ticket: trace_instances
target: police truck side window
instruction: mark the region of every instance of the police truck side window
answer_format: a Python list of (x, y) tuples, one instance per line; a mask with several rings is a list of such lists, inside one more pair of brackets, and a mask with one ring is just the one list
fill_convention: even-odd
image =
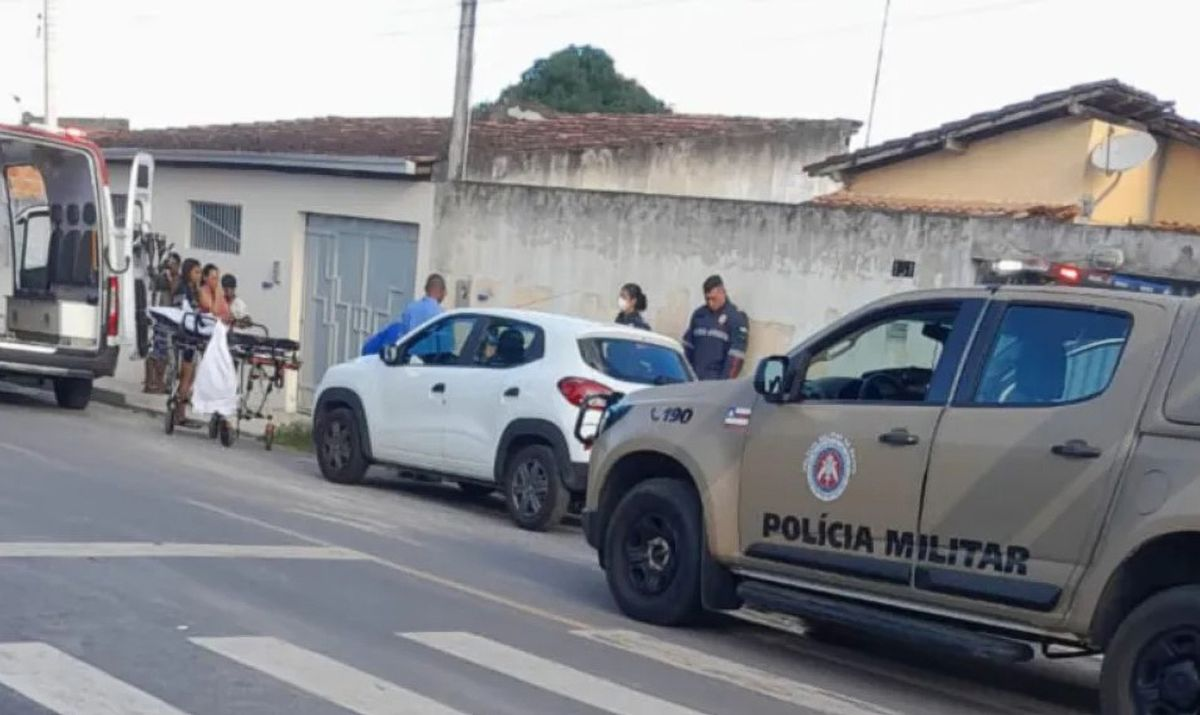
[(925, 399), (934, 373), (958, 312), (957, 307), (939, 307), (896, 313), (839, 337), (815, 354), (809, 363), (804, 385), (805, 401), (921, 402)]
[(977, 404), (1024, 406), (1052, 405), (1085, 400), (1102, 393), (1111, 381), (1132, 326), (1132, 317), (1122, 313), (1032, 305), (1013, 305), (1006, 310), (973, 400)]

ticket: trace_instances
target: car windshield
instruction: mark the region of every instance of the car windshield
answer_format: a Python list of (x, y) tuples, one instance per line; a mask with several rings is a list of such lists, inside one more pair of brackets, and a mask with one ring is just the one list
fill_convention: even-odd
[(588, 366), (608, 376), (621, 381), (647, 385), (662, 385), (691, 381), (692, 375), (681, 353), (668, 347), (638, 340), (611, 338), (588, 338), (579, 341), (581, 355)]

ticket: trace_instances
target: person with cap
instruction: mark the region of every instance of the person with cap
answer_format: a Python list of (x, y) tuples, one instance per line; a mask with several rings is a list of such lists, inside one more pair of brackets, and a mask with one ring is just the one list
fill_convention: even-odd
[(399, 318), (371, 337), (364, 343), (361, 354), (366, 355), (377, 354), (386, 345), (394, 344), (405, 335), (417, 327), (437, 316), (442, 312), (441, 304), (446, 294), (446, 286), (444, 278), (440, 274), (434, 273), (428, 276), (425, 285), (425, 296), (419, 300), (411, 302), (404, 310)]
[(701, 380), (735, 379), (740, 373), (745, 360), (749, 333), (748, 318), (728, 299), (721, 276), (713, 274), (702, 283), (706, 303), (695, 310), (682, 340), (688, 360)]

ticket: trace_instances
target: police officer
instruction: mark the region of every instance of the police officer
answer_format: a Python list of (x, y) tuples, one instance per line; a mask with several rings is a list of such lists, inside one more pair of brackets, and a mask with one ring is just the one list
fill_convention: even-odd
[(733, 379), (738, 376), (745, 360), (749, 329), (747, 318), (727, 297), (723, 282), (719, 275), (712, 275), (703, 282), (705, 304), (694, 311), (682, 342), (685, 348), (688, 360), (701, 380)]

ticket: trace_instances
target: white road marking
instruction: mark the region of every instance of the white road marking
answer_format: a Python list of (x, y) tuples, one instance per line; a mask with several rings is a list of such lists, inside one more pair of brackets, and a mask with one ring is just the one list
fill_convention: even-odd
[(413, 546), (419, 547), (425, 545), (421, 542), (399, 533), (396, 526), (362, 517), (349, 517), (296, 507), (286, 510), (294, 514), (351, 528), (386, 537)]
[(19, 454), (28, 458), (40, 462), (56, 470), (72, 473), (84, 473), (84, 469), (81, 467), (48, 455), (16, 445), (4, 442), (0, 442), (0, 450), (7, 450)]
[(49, 645), (35, 642), (0, 644), (0, 684), (60, 715), (186, 715), (184, 712)]
[[(364, 559), (388, 569), (471, 596), (575, 629), (588, 629), (592, 627), (587, 623), (474, 587), (452, 579), (363, 552), (353, 552), (358, 554)], [(304, 534), (298, 531), (200, 501), (188, 499), (186, 503), (244, 522), (287, 535), (302, 541), (331, 548), (338, 548), (333, 543)]]
[(398, 633), (402, 637), (452, 655), (481, 667), (488, 669), (604, 711), (624, 715), (700, 715), (697, 711), (636, 691), (613, 682), (525, 652), (474, 634), (459, 632)]
[(293, 545), (264, 545), (132, 542), (0, 542), (0, 558), (174, 558), (184, 557), (319, 560), (364, 560), (365, 556), (355, 551), (329, 546)]
[(627, 630), (584, 630), (573, 632), (579, 636), (614, 647), (710, 678), (721, 681), (795, 705), (829, 715), (898, 715), (898, 711), (815, 686), (801, 683), (733, 661), (663, 641), (641, 633)]
[(361, 715), (462, 715), (461, 713), (436, 701), (324, 656), (275, 638), (265, 637), (226, 637), (222, 638), (191, 638), (192, 642), (250, 668), (262, 672), (299, 689)]

